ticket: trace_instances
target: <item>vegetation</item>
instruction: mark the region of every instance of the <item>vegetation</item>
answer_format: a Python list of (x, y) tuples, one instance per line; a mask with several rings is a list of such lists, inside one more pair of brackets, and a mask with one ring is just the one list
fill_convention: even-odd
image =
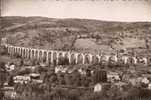
[[(2, 17), (2, 31), (5, 35), (10, 40), (9, 42), (15, 45), (30, 47), (50, 49), (56, 49), (67, 50), (71, 49), (71, 48), (75, 50), (79, 49), (81, 50), (87, 48), (91, 52), (95, 49), (101, 48), (106, 50), (103, 51), (106, 51), (110, 49), (113, 50), (111, 51), (125, 48), (135, 48), (145, 53), (147, 52), (146, 50), (150, 49), (151, 42), (149, 41), (151, 37), (150, 33), (151, 31), (151, 23), (147, 22), (135, 22), (131, 23), (125, 22), (109, 22), (96, 20), (82, 19), (57, 19), (42, 17), (19, 17), (15, 16), (17, 17)], [(77, 43), (80, 36), (83, 36), (81, 35), (85, 35), (88, 40), (90, 46), (89, 47), (85, 47), (84, 42), (86, 41), (80, 42), (80, 48), (78, 43), (75, 47), (75, 43)], [(89, 48), (92, 47), (94, 48)]]
[[(151, 33), (151, 23), (145, 22), (126, 23), (122, 22), (108, 22), (95, 20), (81, 19), (56, 19), (40, 17), (19, 17), (1, 17), (2, 25), (1, 24), (2, 33), (4, 33), (4, 37), (8, 38), (8, 43), (15, 45), (28, 47), (48, 49), (65, 50), (76, 50), (85, 51), (86, 48), (91, 52), (96, 49), (100, 48), (105, 51), (112, 50), (118, 50), (122, 48), (127, 49), (136, 49), (139, 51), (138, 54), (149, 54), (149, 50), (151, 45), (150, 39), (151, 39), (150, 31)], [(115, 85), (109, 83), (105, 84), (107, 80), (105, 72), (99, 69), (109, 68), (105, 70), (109, 70), (124, 71), (131, 67), (127, 65), (125, 66), (121, 64), (117, 65), (110, 64), (108, 65), (90, 65), (92, 69), (93, 66), (95, 68), (90, 70), (88, 65), (83, 67), (88, 68), (86, 71), (86, 76), (82, 77), (76, 70), (69, 74), (59, 72), (58, 74), (54, 73), (54, 66), (41, 67), (39, 63), (35, 60), (31, 61), (26, 61), (16, 54), (14, 55), (15, 59), (15, 64), (17, 67), (14, 72), (8, 73), (3, 68), (8, 61), (14, 59), (13, 57), (2, 60), (2, 56), (6, 56), (6, 52), (5, 48), (0, 48), (0, 66), (0, 83), (4, 83), (4, 81), (8, 81), (9, 85), (14, 86), (17, 93), (17, 98), (14, 100), (151, 100), (151, 91), (140, 87), (136, 87), (129, 84), (125, 87), (120, 88)], [(43, 83), (41, 84), (29, 82), (28, 84), (14, 84), (12, 78), (13, 76), (18, 75), (22, 75), (31, 73), (32, 72), (38, 73), (42, 76)], [(93, 92), (94, 85), (99, 82), (100, 82), (104, 85), (102, 91), (98, 93)], [(35, 71), (23, 68), (26, 66), (38, 66)], [(96, 70), (95, 74), (91, 76), (90, 71), (95, 69)], [(67, 66), (65, 67), (72, 67), (77, 68), (81, 65), (73, 66), (74, 65)], [(2, 91), (0, 91), (0, 98), (4, 95)], [(85, 46), (86, 42), (90, 45), (89, 47)], [(65, 60), (61, 61), (65, 63)], [(147, 71), (143, 71), (146, 73)], [(139, 69), (139, 67), (136, 68)]]

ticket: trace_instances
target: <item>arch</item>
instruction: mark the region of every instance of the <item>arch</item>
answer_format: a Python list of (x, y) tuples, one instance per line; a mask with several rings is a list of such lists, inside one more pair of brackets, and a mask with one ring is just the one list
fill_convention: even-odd
[(17, 50), (15, 50), (17, 54), (18, 52), (18, 47), (14, 48)]
[(96, 55), (98, 62), (99, 64), (101, 61), (101, 55)]
[(91, 64), (92, 62), (92, 58), (94, 57), (90, 54), (85, 54), (85, 64)]
[(27, 50), (29, 49), (25, 48), (25, 56), (23, 57), (27, 58), (27, 53), (28, 51)]
[(126, 56), (122, 56), (122, 58), (121, 58), (124, 64), (127, 64), (128, 62), (128, 58), (130, 57)]
[(58, 65), (65, 65), (65, 52), (59, 52), (58, 55)]
[(16, 55), (16, 48), (18, 47), (14, 47), (14, 52)]
[(138, 60), (137, 64), (138, 62), (138, 64), (142, 64), (146, 65), (147, 63), (147, 58), (145, 57), (139, 57)]
[(48, 64), (52, 64), (51, 61), (52, 57), (51, 59), (52, 52), (51, 51), (47, 51), (47, 57), (46, 61)]
[(20, 57), (21, 55), (21, 48), (19, 46), (19, 52), (18, 53)]
[(35, 50), (36, 52), (35, 51), (36, 59), (37, 60), (39, 61), (40, 57), (40, 50), (38, 49)]
[(26, 58), (29, 59), (30, 51), (29, 47), (28, 49), (27, 47), (27, 53)]
[(69, 54), (70, 56), (70, 60), (69, 58), (70, 64), (75, 65), (76, 63), (76, 57), (75, 53), (71, 53)]
[(23, 52), (24, 54), (22, 46), (21, 49), (21, 57), (23, 57)]
[(100, 63), (100, 60), (99, 60), (101, 57), (97, 55), (93, 55), (95, 56), (92, 56), (92, 64), (96, 64)]
[(16, 52), (19, 56), (19, 47), (16, 47)]
[(38, 57), (37, 57), (40, 62), (43, 62), (44, 56), (44, 52), (46, 51), (39, 49), (38, 52)]
[(43, 61), (44, 62), (46, 63), (47, 61), (47, 51), (45, 49), (43, 52), (43, 59), (42, 57)]
[(42, 59), (42, 54), (43, 54), (42, 50), (38, 50), (39, 55), (38, 53), (39, 56), (38, 59), (41, 63)]
[(12, 57), (13, 54), (13, 46), (10, 47), (10, 53)]
[(137, 64), (137, 58), (135, 57), (128, 57), (127, 64), (130, 64), (128, 65), (133, 64)]
[(14, 55), (14, 46), (12, 46), (12, 55)]
[(19, 55), (19, 47), (15, 48), (17, 49), (16, 51)]
[(66, 63), (64, 64), (69, 65), (69, 61), (68, 54), (66, 51), (64, 56), (65, 62)]
[(78, 57), (79, 53), (75, 53), (74, 56), (75, 54), (75, 64), (79, 63), (78, 62)]
[(58, 62), (58, 52), (56, 51), (54, 51), (51, 57), (52, 57), (52, 61), (53, 60), (52, 64), (56, 65)]
[(25, 54), (26, 52), (25, 48), (22, 48), (22, 57), (25, 58)]
[(116, 55), (113, 55), (109, 57), (109, 63), (117, 63), (118, 60)]
[(42, 52), (42, 57), (41, 55), (42, 62), (44, 58), (45, 50), (41, 50)]
[(51, 54), (47, 49), (45, 53), (46, 53), (46, 61), (45, 61), (49, 66), (50, 61), (49, 58), (50, 60), (49, 52)]
[(37, 59), (36, 50), (38, 49), (33, 49), (32, 53), (32, 57), (33, 59)]
[(10, 53), (12, 57), (13, 51), (13, 46), (10, 47)]
[(17, 48), (13, 47), (13, 54), (15, 54), (15, 49)]
[(78, 56), (78, 60), (77, 64), (83, 64), (83, 54), (81, 52)]
[(88, 54), (85, 54), (85, 64), (90, 64), (90, 60), (88, 59), (90, 59)]
[(9, 46), (7, 46), (7, 52), (9, 55)]
[(30, 55), (30, 59), (33, 60), (34, 56), (34, 49), (31, 49)]
[(11, 56), (11, 46), (7, 47), (9, 48), (9, 53)]
[(50, 51), (49, 55), (51, 52), (50, 59), (52, 61), (50, 61), (52, 65), (54, 62), (54, 58), (53, 60), (54, 56), (53, 58), (54, 52), (55, 51)]
[(28, 48), (29, 49), (28, 54), (28, 59), (30, 59), (31, 50), (32, 49)]
[(108, 64), (110, 56), (111, 55), (102, 55), (101, 58), (101, 64)]

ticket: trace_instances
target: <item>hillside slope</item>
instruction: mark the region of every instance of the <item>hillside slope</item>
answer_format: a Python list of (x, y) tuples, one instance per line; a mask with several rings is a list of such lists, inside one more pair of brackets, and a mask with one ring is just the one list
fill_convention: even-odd
[[(136, 22), (132, 23), (124, 22), (111, 22), (95, 20), (83, 19), (58, 19), (42, 17), (21, 17), (15, 16), (17, 17), (1, 17), (2, 24), (1, 27), (2, 31), (5, 35), (10, 41), (8, 41), (14, 45), (16, 45), (29, 47), (42, 48), (48, 49), (52, 49), (71, 50), (69, 49), (79, 50), (84, 51), (82, 50), (94, 51), (99, 49), (108, 50), (116, 50), (124, 48), (132, 49), (130, 48), (143, 49), (148, 49), (151, 45), (151, 23), (149, 22)], [(82, 40), (76, 37), (80, 36), (86, 35), (86, 38), (81, 38), (84, 40)]]

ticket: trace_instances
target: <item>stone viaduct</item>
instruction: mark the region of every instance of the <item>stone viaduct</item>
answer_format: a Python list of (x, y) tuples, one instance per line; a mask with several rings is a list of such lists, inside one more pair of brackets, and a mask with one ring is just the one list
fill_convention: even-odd
[[(7, 47), (8, 54), (12, 55), (17, 54), (24, 58), (30, 59), (34, 59), (48, 63), (54, 64), (53, 63), (59, 64), (59, 63), (63, 58), (66, 59), (69, 64), (89, 64), (94, 62), (95, 64), (97, 59), (98, 63), (99, 62), (101, 58), (99, 55), (94, 56), (94, 55), (87, 53), (83, 54), (85, 53), (81, 53), (66, 51), (62, 51), (50, 50), (36, 49), (30, 48), (20, 47), (9, 45), (5, 45), (6, 49)], [(95, 58), (95, 63), (94, 61)]]
[(14, 46), (7, 44), (5, 44), (6, 49), (7, 47), (8, 54), (12, 55), (17, 54), (24, 58), (30, 59), (34, 59), (40, 61), (51, 64), (60, 64), (61, 60), (64, 59), (65, 59), (68, 64), (90, 64), (104, 62), (110, 62), (108, 61), (116, 62), (116, 63), (120, 61), (125, 64), (129, 63), (129, 58), (131, 58), (131, 63), (136, 64), (141, 61), (142, 62), (145, 64), (147, 64), (148, 59), (144, 57), (143, 57), (139, 59), (138, 59), (135, 57), (123, 56), (120, 58), (116, 55), (101, 55), (97, 54), (95, 55), (88, 53), (81, 53), (68, 51), (64, 51), (48, 50), (38, 49), (22, 47)]

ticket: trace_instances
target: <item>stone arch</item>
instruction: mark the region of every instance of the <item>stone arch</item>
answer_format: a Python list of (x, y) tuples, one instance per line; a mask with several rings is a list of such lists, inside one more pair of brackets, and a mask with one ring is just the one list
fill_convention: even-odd
[(8, 45), (7, 49), (9, 55), (10, 52), (10, 47)]
[(31, 49), (31, 53), (30, 51), (31, 55), (30, 53), (30, 59), (33, 60), (34, 58), (34, 49)]
[(47, 62), (48, 64), (52, 64), (51, 59), (52, 61), (51, 55), (54, 54), (50, 51), (47, 51), (48, 57), (47, 58)]
[(10, 52), (11, 50), (11, 55), (15, 54), (14, 53), (14, 49), (12, 45), (11, 48)]
[(31, 50), (32, 49), (28, 48), (28, 57), (26, 58), (30, 59)]
[(121, 57), (123, 64), (127, 64), (128, 62), (128, 58), (130, 57), (126, 56), (123, 56)]
[(65, 52), (64, 58), (67, 65), (69, 65), (69, 59), (68, 54), (69, 53)]
[(78, 55), (78, 59), (77, 64), (83, 64), (83, 54), (81, 53)]
[(43, 62), (44, 57), (44, 53), (45, 51), (40, 49), (39, 52), (39, 61), (42, 62)]
[(14, 52), (16, 55), (16, 47), (14, 47)]
[(10, 47), (8, 45), (8, 54), (10, 54)]
[(22, 58), (23, 54), (23, 48), (21, 46), (20, 51), (20, 55)]
[(14, 45), (14, 53), (16, 53), (16, 47)]
[(76, 58), (74, 53), (70, 53), (70, 64), (75, 65), (76, 63)]
[(138, 59), (138, 63), (137, 61), (138, 64), (142, 64), (146, 65), (147, 63), (147, 58), (142, 56), (141, 55)]
[(16, 52), (19, 56), (19, 47), (16, 47)]
[(45, 49), (43, 52), (43, 62), (47, 62), (47, 51)]
[(19, 46), (19, 52), (18, 52), (21, 57), (21, 48)]
[(58, 52), (58, 65), (64, 65), (64, 55), (65, 57), (64, 53), (65, 52)]
[(16, 47), (16, 52), (18, 55), (18, 47)]
[(36, 49), (32, 49), (32, 57), (35, 61), (36, 57)]
[(16, 55), (16, 47), (14, 47), (14, 52)]
[(117, 63), (117, 59), (116, 55), (113, 55), (109, 57), (109, 63)]
[(21, 49), (21, 57), (24, 58), (24, 54), (25, 52), (23, 46)]
[(13, 46), (11, 46), (10, 49), (10, 53), (12, 56), (13, 52)]
[(26, 48), (23, 48), (23, 58), (25, 58), (26, 54)]
[(14, 47), (14, 54), (16, 54), (16, 47)]
[(91, 59), (92, 59), (90, 55), (91, 54), (85, 54), (85, 64), (89, 64), (93, 62), (92, 61)]
[(131, 65), (132, 63), (132, 65), (137, 63), (136, 59), (137, 60), (135, 57), (128, 57), (127, 64)]
[(11, 50), (10, 51), (12, 56), (13, 54), (13, 46), (11, 46)]
[(8, 47), (9, 46), (5, 45), (6, 51), (8, 54)]
[(25, 48), (25, 53), (24, 57), (27, 58), (27, 53), (28, 51), (27, 50), (29, 49)]
[(52, 63), (56, 65), (58, 61), (58, 56), (57, 58), (58, 53), (59, 52), (55, 51), (54, 50), (52, 58), (53, 62)]
[(14, 55), (15, 51), (14, 45), (12, 48), (12, 55)]
[(93, 57), (92, 55), (92, 64), (96, 64), (100, 63), (99, 58), (100, 60), (99, 56), (94, 55)]
[(16, 53), (19, 54), (19, 47), (16, 47)]
[(101, 64), (106, 64), (104, 65), (108, 64), (110, 56), (108, 55), (102, 55), (101, 58)]
[(30, 51), (30, 49), (28, 47), (27, 49), (26, 52), (27, 50), (26, 58), (29, 59)]
[(45, 54), (45, 60), (46, 58), (45, 62), (49, 65), (50, 62), (49, 57), (50, 59), (49, 55), (49, 51), (47, 50), (46, 49), (44, 56)]
[(38, 50), (39, 52), (39, 57), (38, 59), (41, 63), (42, 59), (42, 55), (43, 51), (42, 50)]
[[(96, 56), (97, 63), (100, 63), (101, 61), (101, 55), (96, 55), (95, 54), (94, 59)], [(94, 61), (95, 59), (92, 60)]]

